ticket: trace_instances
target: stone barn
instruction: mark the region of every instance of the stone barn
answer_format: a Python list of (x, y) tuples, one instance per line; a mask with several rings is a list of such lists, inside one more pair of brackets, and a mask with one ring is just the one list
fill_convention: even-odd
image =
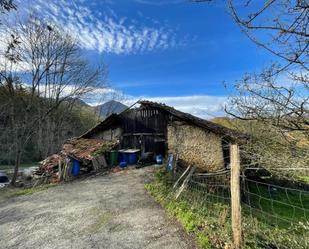
[(161, 155), (165, 157), (169, 154), (177, 155), (177, 158), (186, 164), (193, 165), (201, 171), (216, 171), (229, 166), (229, 144), (235, 142), (242, 136), (235, 131), (214, 123), (177, 110), (172, 107), (159, 103), (147, 101), (138, 101), (136, 104), (119, 114), (113, 114), (81, 136), (80, 138), (91, 139), (118, 140), (119, 144), (119, 149), (139, 149), (142, 155), (147, 152), (152, 152), (156, 155)]

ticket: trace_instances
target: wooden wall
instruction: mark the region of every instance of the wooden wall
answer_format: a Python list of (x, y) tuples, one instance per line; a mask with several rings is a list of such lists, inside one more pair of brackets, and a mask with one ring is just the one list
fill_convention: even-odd
[(143, 108), (139, 109), (133, 109), (128, 111), (121, 115), (122, 131), (121, 148), (136, 148), (141, 149), (142, 152), (156, 152), (154, 153), (165, 155), (166, 147), (167, 124), (168, 120), (168, 115), (160, 111), (155, 109), (150, 109)]
[(120, 127), (112, 127), (109, 129), (103, 130), (96, 133), (91, 137), (97, 139), (110, 140), (119, 140), (121, 137), (122, 131)]

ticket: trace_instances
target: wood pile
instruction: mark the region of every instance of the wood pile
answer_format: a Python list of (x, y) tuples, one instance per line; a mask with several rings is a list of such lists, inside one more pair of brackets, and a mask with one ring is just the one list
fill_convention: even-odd
[(71, 170), (72, 172), (72, 161), (77, 160), (80, 164), (80, 169), (81, 173), (85, 173), (94, 171), (95, 172), (109, 168), (106, 160), (105, 155), (112, 150), (118, 148), (118, 142), (114, 141), (108, 141), (100, 139), (87, 139), (79, 138), (77, 139), (71, 139), (66, 142), (63, 146), (61, 151), (48, 157), (44, 160), (40, 162), (40, 168), (34, 173), (37, 175), (45, 178), (49, 178), (51, 182), (66, 181), (72, 179)]

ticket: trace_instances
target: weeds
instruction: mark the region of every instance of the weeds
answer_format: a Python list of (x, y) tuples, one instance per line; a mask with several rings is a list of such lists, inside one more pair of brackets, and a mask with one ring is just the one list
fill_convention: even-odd
[(45, 184), (47, 185), (43, 185), (35, 187), (30, 188), (18, 189), (7, 189), (0, 192), (0, 197), (7, 198), (21, 196), (25, 196), (33, 194), (37, 192), (43, 191), (48, 189), (49, 188), (56, 186), (58, 184)]
[(197, 239), (198, 243), (201, 247), (206, 249), (211, 248), (211, 245), (208, 238), (204, 233), (200, 232), (197, 235)]
[(227, 214), (226, 206), (220, 204), (212, 205), (208, 202), (207, 206), (205, 202), (196, 202), (189, 198), (185, 192), (180, 199), (176, 200), (169, 194), (172, 192), (171, 180), (170, 176), (160, 169), (155, 175), (155, 180), (151, 183), (145, 185), (146, 188), (157, 201), (167, 210), (169, 214), (177, 218), (183, 226), (186, 231), (195, 235), (197, 243), (204, 249), (217, 248), (222, 248), (231, 242), (230, 222), (226, 222)]
[(308, 184), (309, 184), (309, 176), (299, 176), (299, 180), (300, 180), (305, 183)]

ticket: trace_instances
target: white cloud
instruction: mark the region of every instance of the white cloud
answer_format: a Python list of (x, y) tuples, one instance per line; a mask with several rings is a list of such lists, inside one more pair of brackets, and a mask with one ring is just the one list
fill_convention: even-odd
[(159, 97), (133, 96), (125, 95), (120, 92), (116, 90), (112, 94), (108, 95), (104, 95), (104, 99), (99, 100), (95, 97), (96, 101), (90, 101), (84, 100), (89, 104), (95, 106), (103, 103), (107, 101), (116, 97), (115, 99), (129, 106), (130, 106), (139, 100), (147, 100), (166, 104), (175, 108), (179, 110), (205, 119), (209, 119), (220, 116), (224, 116), (224, 106), (227, 102), (228, 98), (224, 96), (197, 95), (185, 96), (157, 96)]
[[(157, 49), (164, 49), (184, 44), (186, 40), (176, 39), (174, 31), (166, 24), (159, 23), (154, 20), (148, 22), (148, 26), (136, 20), (130, 20), (124, 16), (118, 16), (112, 8), (108, 8), (104, 11), (93, 11), (85, 5), (84, 1), (68, 1), (64, 0), (52, 1), (41, 0), (25, 1), (19, 0), (17, 3), (21, 14), (30, 13), (33, 9), (38, 14), (45, 18), (50, 20), (72, 33), (79, 41), (82, 48), (93, 50), (100, 52), (106, 52), (120, 54), (145, 52)], [(141, 20), (144, 18), (140, 16)]]
[[(121, 100), (122, 93), (119, 91), (108, 86), (102, 87), (89, 86), (84, 88), (80, 88), (80, 86), (71, 84), (65, 85), (67, 84), (53, 84), (49, 86), (47, 85), (41, 84), (38, 86), (36, 86), (34, 90), (39, 92), (41, 96), (46, 96), (50, 98), (55, 98), (58, 94), (62, 98), (80, 98), (92, 106), (96, 106), (97, 105), (105, 102), (109, 100), (114, 99), (121, 101), (125, 101), (124, 97)], [(32, 90), (33, 86), (28, 83), (21, 83), (21, 86), (27, 89)]]
[(95, 105), (101, 104), (111, 99), (118, 99), (121, 94), (118, 90), (108, 87), (95, 87), (97, 88), (92, 88), (91, 91), (82, 97), (82, 99), (90, 105), (93, 106), (97, 106)]
[(190, 96), (171, 96), (149, 97), (141, 97), (138, 99), (145, 99), (151, 101), (163, 103), (167, 105), (171, 106), (181, 111), (186, 112), (199, 117), (207, 119), (212, 118), (216, 116), (220, 116), (224, 115), (223, 109), (224, 105), (227, 101), (227, 97), (220, 96), (198, 95), (194, 95)]

